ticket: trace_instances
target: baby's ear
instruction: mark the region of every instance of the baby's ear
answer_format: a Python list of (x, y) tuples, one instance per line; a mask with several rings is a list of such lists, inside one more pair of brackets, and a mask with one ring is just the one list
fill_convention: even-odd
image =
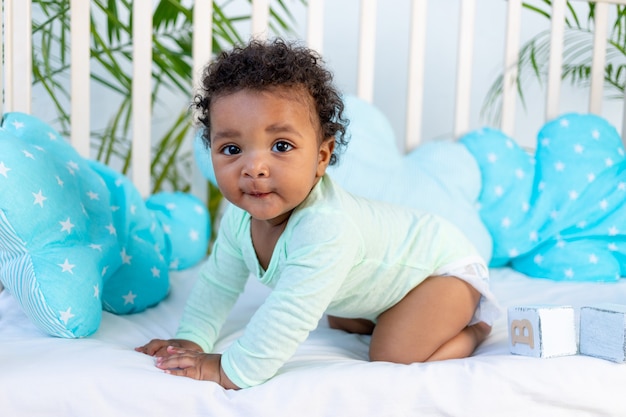
[(329, 164), (334, 151), (335, 145), (335, 140), (334, 135), (323, 140), (320, 146), (318, 154), (318, 165), (317, 176), (320, 177), (324, 175), (327, 168)]

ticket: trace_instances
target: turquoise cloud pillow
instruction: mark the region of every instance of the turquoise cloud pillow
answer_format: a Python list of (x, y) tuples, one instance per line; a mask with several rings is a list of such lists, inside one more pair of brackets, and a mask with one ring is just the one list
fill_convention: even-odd
[(103, 308), (115, 313), (135, 313), (156, 304), (166, 296), (169, 290), (168, 270), (191, 266), (205, 255), (210, 234), (209, 216), (202, 204), (191, 195), (180, 193), (165, 193), (153, 196), (145, 203), (130, 181), (120, 174), (99, 163), (82, 158), (69, 143), (49, 126), (36, 118), (22, 113), (11, 113), (4, 116), (0, 130), (0, 281), (16, 298), (35, 325), (48, 334), (63, 337), (84, 337), (98, 330)]

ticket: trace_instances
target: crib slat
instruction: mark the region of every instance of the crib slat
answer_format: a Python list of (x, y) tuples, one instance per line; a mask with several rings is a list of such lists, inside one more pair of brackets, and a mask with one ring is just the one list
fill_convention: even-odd
[(31, 29), (32, 23), (31, 0), (5, 0), (4, 4), (5, 20), (5, 61), (8, 65), (5, 65), (5, 111), (15, 111), (31, 113), (32, 103), (32, 84), (31, 80), (32, 68), (32, 34)]
[(357, 90), (357, 96), (371, 104), (373, 101), (374, 79), (375, 54), (376, 32), (376, 12), (377, 0), (361, 0), (360, 23), (359, 32)]
[(598, 3), (595, 8), (594, 27), (594, 38), (593, 55), (591, 71), (591, 80), (589, 106), (589, 112), (596, 114), (601, 114), (604, 79), (604, 69), (606, 57), (606, 50), (608, 23), (608, 4), (604, 3)]
[(258, 39), (266, 39), (268, 36), (268, 28), (270, 12), (270, 0), (253, 0), (252, 5), (252, 36)]
[(307, 23), (307, 46), (321, 54), (323, 53), (323, 38), (324, 30), (323, 32), (324, 8), (324, 0), (308, 0)]
[(550, 120), (558, 116), (559, 110), (560, 93), (562, 69), (562, 59), (564, 39), (565, 17), (566, 0), (553, 0), (552, 5), (551, 28), (550, 55), (549, 62), (547, 87), (546, 111), (545, 116), (546, 120)]
[(421, 133), (423, 110), (424, 79), (425, 67), (426, 34), (427, 22), (427, 0), (414, 0), (412, 4), (409, 47), (409, 59), (407, 93), (406, 126), (406, 135), (405, 144), (406, 150), (410, 150), (420, 144), (422, 139)]
[(462, 0), (460, 10), (460, 18), (457, 68), (455, 106), (454, 137), (458, 137), (469, 130), (471, 92), (472, 70), (472, 64), (474, 40), (474, 25), (476, 4), (475, 0)]
[(213, 12), (212, 14), (213, 0), (195, 0), (193, 11), (193, 29), (192, 48), (193, 70), (193, 85), (196, 89), (199, 85), (203, 69), (210, 59), (212, 54), (212, 42)]
[(132, 95), (132, 107), (133, 111), (132, 122), (132, 176), (133, 182), (142, 196), (147, 197), (151, 190), (151, 177), (150, 173), (151, 155), (151, 122), (152, 42), (152, 0), (134, 0), (133, 7), (133, 72)]
[(522, 0), (508, 0), (507, 13), (507, 25), (505, 45), (503, 87), (501, 117), (501, 130), (506, 134), (512, 137), (514, 133), (515, 125), (515, 113), (517, 94), (518, 60), (520, 40), (521, 14), (522, 4)]
[(72, 0), (70, 4), (71, 18), (71, 90), (72, 94), (71, 107), (71, 142), (75, 149), (85, 158), (89, 158), (90, 154), (90, 2), (79, 0)]
[[(198, 88), (200, 85), (203, 68), (209, 61), (212, 55), (213, 1), (211, 0), (195, 0), (193, 11), (192, 59), (193, 61), (193, 71), (192, 80), (194, 89)], [(203, 201), (208, 201), (208, 195), (207, 191), (206, 180), (200, 171), (198, 164), (192, 164), (191, 192)]]

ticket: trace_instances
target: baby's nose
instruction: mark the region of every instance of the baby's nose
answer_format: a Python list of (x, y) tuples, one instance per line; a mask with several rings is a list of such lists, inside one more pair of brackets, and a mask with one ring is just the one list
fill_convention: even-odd
[(244, 168), (243, 175), (255, 178), (260, 177), (267, 177), (269, 174), (269, 167), (266, 160), (263, 156), (257, 153), (247, 156)]

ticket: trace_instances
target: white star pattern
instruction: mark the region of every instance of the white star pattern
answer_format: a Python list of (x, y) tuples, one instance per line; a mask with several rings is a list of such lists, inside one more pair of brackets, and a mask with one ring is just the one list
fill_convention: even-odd
[(614, 236), (620, 233), (617, 227), (613, 225), (608, 230), (608, 235), (610, 236)]
[(198, 214), (203, 214), (204, 212), (204, 210), (202, 206), (196, 204), (194, 207), (194, 211)]
[(563, 162), (559, 161), (554, 164), (554, 167), (557, 172), (561, 172), (564, 171), (565, 167), (565, 164)]
[(93, 297), (95, 298), (99, 298), (100, 291), (99, 290), (99, 286), (97, 283), (94, 287), (93, 285), (94, 292)]
[(75, 162), (71, 160), (67, 162), (67, 166), (73, 170), (75, 171), (79, 171), (80, 169), (79, 165)]
[(136, 213), (136, 207), (137, 209), (136, 205), (132, 204), (130, 206), (130, 213), (133, 215), (137, 214)]
[(602, 199), (604, 200), (600, 201), (599, 205), (602, 210), (606, 211), (608, 207), (608, 201), (606, 199)]
[(487, 156), (487, 160), (492, 163), (495, 163), (497, 160), (498, 159), (496, 154), (494, 153), (489, 153)]
[(177, 269), (179, 266), (179, 259), (174, 259), (170, 261), (170, 266), (169, 264), (170, 269)]
[(570, 279), (574, 277), (574, 272), (572, 268), (566, 268), (564, 272), (565, 277)]
[(163, 224), (162, 229), (163, 227), (163, 232), (166, 234), (170, 234), (171, 232), (171, 226), (166, 224)]
[(587, 226), (587, 222), (585, 220), (581, 220), (583, 221), (577, 222), (576, 226), (578, 227), (576, 228), (583, 229)]
[(57, 184), (62, 187), (63, 187), (64, 183), (60, 177), (58, 176), (56, 176)]
[(116, 229), (112, 223), (104, 227), (108, 230), (110, 235), (117, 235)]
[(25, 157), (30, 159), (35, 160), (34, 155), (26, 150), (22, 150), (23, 153)]
[(610, 158), (606, 158), (605, 161), (605, 166), (608, 167), (612, 167), (614, 163), (614, 161)]
[(16, 130), (20, 130), (20, 129), (24, 128), (24, 123), (23, 123), (19, 121), (15, 120), (12, 124)]
[(546, 138), (544, 138), (543, 140), (542, 138), (541, 145), (544, 147), (548, 147), (550, 144), (550, 139)]
[(192, 228), (189, 232), (189, 237), (191, 241), (198, 241), (199, 239), (199, 232), (193, 229)]
[(99, 195), (96, 193), (92, 191), (88, 191), (90, 192), (87, 192), (87, 196), (88, 196), (90, 200), (99, 200)]
[(33, 197), (35, 198), (33, 204), (37, 204), (41, 206), (43, 209), (44, 201), (47, 200), (47, 197), (43, 196), (41, 188), (37, 193), (32, 193)]
[(568, 193), (570, 201), (571, 200), (575, 200), (577, 199), (579, 195), (578, 194), (575, 190), (572, 190)]
[(69, 217), (64, 221), (63, 221), (58, 222), (62, 225), (61, 232), (67, 232), (69, 235), (72, 231), (72, 230), (75, 226), (76, 225), (72, 224), (70, 219)]
[(161, 273), (160, 269), (155, 266), (154, 265), (151, 269), (152, 276), (156, 278), (160, 278), (160, 275)]
[(626, 182), (620, 182), (617, 187), (619, 191), (626, 191)]
[(50, 132), (48, 134), (49, 139), (53, 141), (56, 141), (57, 140), (57, 136), (54, 133)]
[(60, 320), (66, 325), (71, 318), (75, 317), (75, 315), (71, 313), (71, 307), (70, 307), (65, 311), (60, 311)]
[(167, 209), (171, 211), (176, 209), (177, 208), (176, 204), (172, 203), (167, 203), (166, 206)]
[(591, 135), (593, 139), (598, 140), (600, 138), (600, 134), (598, 130), (596, 129), (594, 129), (591, 134)]
[(120, 255), (122, 259), (122, 263), (130, 265), (131, 263), (132, 256), (128, 255), (126, 251), (126, 248), (122, 248)]
[(595, 174), (591, 173), (587, 174), (587, 179), (589, 183), (592, 183), (595, 179)]
[(563, 118), (562, 120), (561, 118), (560, 125), (563, 127), (569, 127), (569, 121), (567, 119)]
[(577, 154), (582, 154), (584, 150), (584, 147), (582, 145), (578, 144), (577, 144), (575, 145), (574, 146), (574, 152)]
[(134, 304), (135, 298), (138, 296), (135, 294), (131, 292), (133, 291), (129, 291), (128, 294), (122, 296), (124, 299), (124, 305), (129, 304)]
[(537, 231), (531, 231), (529, 234), (529, 240), (533, 242), (536, 242), (538, 239), (538, 235)]
[(70, 264), (68, 259), (66, 258), (63, 264), (56, 264), (62, 268), (62, 273), (68, 272), (71, 274), (73, 274), (73, 267), (74, 269), (76, 265), (72, 264)]
[(494, 191), (495, 195), (499, 197), (502, 196), (504, 192), (504, 188), (502, 186), (498, 185), (499, 186), (494, 187)]
[(591, 254), (589, 257), (589, 262), (592, 264), (597, 264), (598, 262), (598, 258), (595, 254)]
[(513, 258), (518, 256), (519, 254), (517, 248), (513, 248), (508, 251), (509, 257)]
[(519, 179), (523, 179), (525, 176), (525, 172), (521, 169), (518, 168), (515, 172), (516, 177)]
[(611, 251), (618, 251), (618, 246), (614, 242), (607, 244), (607, 248)]
[(2, 175), (6, 178), (8, 178), (7, 174), (9, 170), (10, 172), (11, 170), (11, 168), (6, 167), (3, 161), (0, 161), (0, 175)]
[(101, 272), (101, 277), (104, 277), (106, 274), (108, 270), (109, 266), (107, 265), (105, 266), (104, 266)]
[(525, 202), (522, 205), (522, 211), (524, 212), (528, 212), (530, 208), (530, 207), (529, 203)]
[(102, 252), (102, 245), (100, 244), (91, 244), (88, 246), (92, 249), (96, 250), (100, 252)]
[(538, 254), (534, 256), (533, 260), (535, 264), (540, 265), (543, 261), (543, 256), (540, 254)]

